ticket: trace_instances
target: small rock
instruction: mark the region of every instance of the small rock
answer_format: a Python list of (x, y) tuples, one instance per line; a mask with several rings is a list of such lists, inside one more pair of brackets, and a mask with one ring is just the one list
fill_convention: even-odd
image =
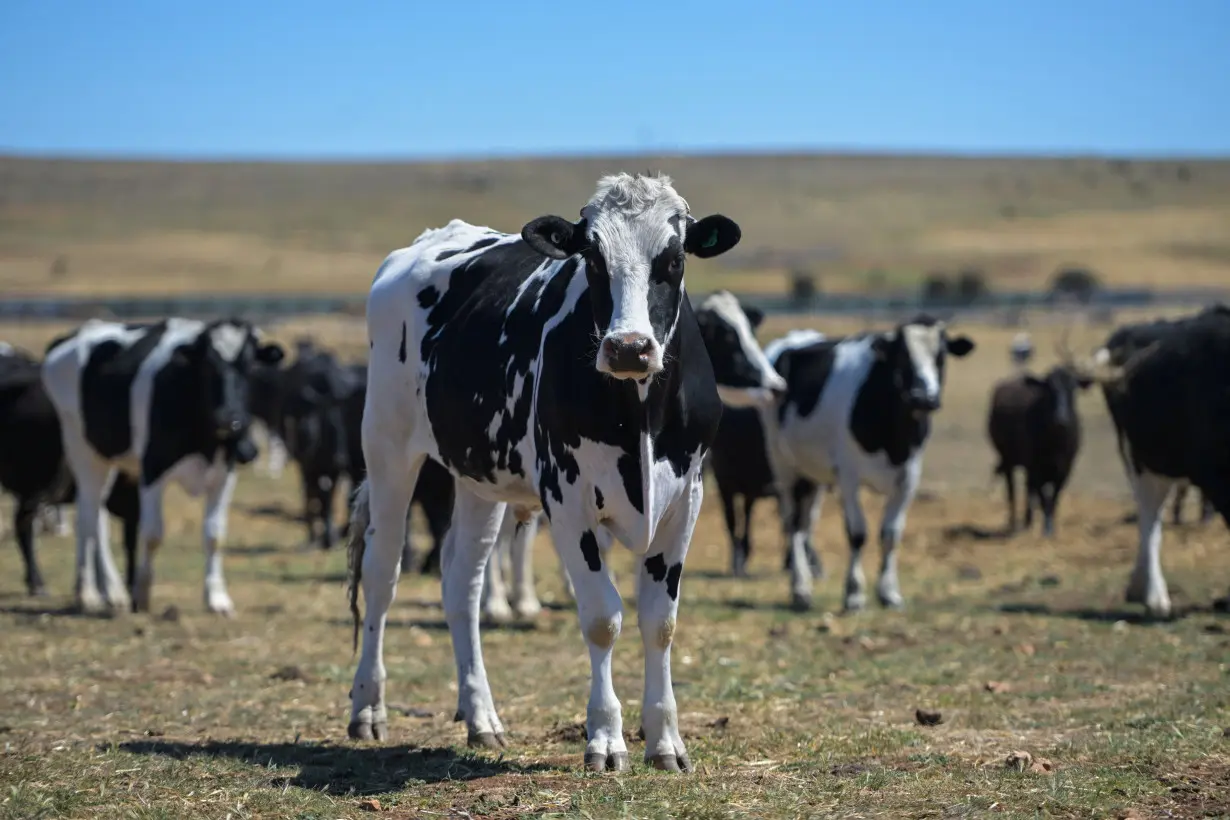
[(829, 772), (835, 776), (853, 776), (865, 773), (870, 771), (870, 767), (860, 763), (848, 763), (835, 766)]
[(152, 729), (148, 729), (143, 733), (148, 737), (162, 737), (166, 734), (162, 730)]
[(1223, 728), (1223, 737), (1230, 739), (1230, 726)]
[(727, 727), (730, 720), (729, 716), (720, 716), (706, 725), (709, 727), (723, 732)]
[(1056, 770), (1053, 763), (1047, 759), (1033, 757), (1028, 751), (1014, 751), (1008, 755), (1005, 761), (1005, 767), (1018, 772), (1027, 772), (1050, 775)]
[(358, 808), (363, 811), (372, 812), (382, 812), (382, 806), (378, 799), (372, 798), (368, 798), (358, 802)]
[(271, 674), (270, 678), (274, 680), (283, 681), (295, 681), (310, 682), (310, 677), (298, 666), (292, 665), (282, 667)]
[(173, 623), (179, 622), (181, 616), (178, 607), (174, 605), (170, 605), (164, 609), (164, 610), (159, 617), (161, 621)]
[(980, 580), (984, 577), (982, 571), (976, 566), (967, 564), (958, 568), (957, 575), (959, 580), (974, 581)]
[(924, 726), (933, 726), (940, 725), (943, 721), (942, 713), (937, 711), (933, 712), (929, 711), (925, 711), (920, 708), (916, 709), (915, 716), (917, 723)]
[(779, 624), (770, 628), (769, 633), (769, 637), (777, 639), (778, 638), (786, 637), (788, 631), (785, 624)]
[(1056, 575), (1046, 575), (1038, 580), (1038, 585), (1042, 587), (1055, 587), (1061, 585), (1061, 578)]
[(1011, 691), (1011, 683), (1000, 681), (989, 681), (984, 685), (985, 691), (995, 694), (1002, 694)]

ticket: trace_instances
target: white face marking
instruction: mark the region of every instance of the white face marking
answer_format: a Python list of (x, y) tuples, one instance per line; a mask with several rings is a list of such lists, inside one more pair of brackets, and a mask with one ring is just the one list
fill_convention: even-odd
[(942, 341), (942, 325), (925, 326), (921, 325), (907, 325), (902, 330), (905, 343), (919, 381), (924, 385), (929, 399), (939, 400), (941, 386), (936, 363)]
[[(636, 336), (650, 341), (646, 350), (650, 374), (662, 369), (662, 350), (668, 339), (656, 339), (649, 315), (649, 288), (652, 262), (669, 244), (673, 237), (683, 241), (688, 207), (686, 201), (674, 191), (669, 177), (633, 177), (627, 173), (602, 178), (594, 195), (582, 210), (590, 239), (598, 244), (610, 278), (612, 313), (606, 339)], [(599, 355), (597, 365), (601, 372), (612, 373), (605, 355)]]
[[(786, 383), (769, 362), (756, 339), (750, 323), (738, 302), (737, 298), (727, 291), (723, 290), (710, 295), (702, 304), (701, 309), (711, 311), (729, 326), (735, 330), (740, 348), (747, 359), (756, 369), (761, 378), (760, 388), (749, 392), (749, 396), (744, 399), (731, 397), (734, 401), (728, 401), (724, 396), (723, 401), (734, 406), (743, 406), (760, 404), (771, 399), (771, 390), (786, 390)], [(723, 390), (719, 385), (719, 395), (723, 395)], [(734, 403), (742, 400), (746, 403), (742, 405)], [(733, 392), (727, 388), (726, 396)]]
[(248, 340), (248, 329), (227, 323), (224, 323), (214, 328), (210, 333), (210, 341), (215, 350), (224, 361), (233, 362), (238, 358)]

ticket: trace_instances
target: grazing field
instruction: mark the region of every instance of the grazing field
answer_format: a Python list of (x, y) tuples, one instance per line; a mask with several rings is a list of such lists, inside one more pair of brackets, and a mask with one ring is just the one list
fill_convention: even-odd
[(364, 292), (384, 254), (455, 217), (513, 232), (541, 213), (574, 216), (604, 172), (653, 170), (669, 172), (698, 213), (723, 212), (741, 222), (745, 241), (720, 261), (689, 265), (693, 288), (726, 287), (739, 292), (782, 292), (794, 271), (806, 271), (828, 292), (913, 292), (928, 272), (979, 269), (993, 290), (1042, 289), (1059, 266), (1090, 266), (1111, 286), (1223, 286), (1230, 274), (1230, 161), (960, 158), (833, 155), (629, 157), (418, 163), (191, 163), (43, 160), (0, 157), (0, 292), (98, 294), (185, 292)]
[[(1230, 619), (1210, 607), (1230, 586), (1230, 539), (1222, 523), (1168, 529), (1162, 559), (1181, 615), (1166, 623), (1146, 623), (1122, 598), (1137, 545), (1129, 498), (1100, 395), (1080, 398), (1087, 441), (1059, 515), (1057, 539), (1001, 535), (1005, 513), (983, 427), (991, 383), (1007, 371), (1009, 330), (963, 325), (980, 346), (967, 360), (950, 362), (946, 392), (900, 553), (905, 612), (837, 613), (846, 549), (837, 505), (829, 500), (816, 538), (828, 571), (811, 614), (792, 614), (771, 502), (757, 510), (751, 580), (733, 581), (720, 513), (710, 492), (684, 573), (673, 663), (682, 729), (698, 771), (683, 777), (639, 766), (640, 641), (630, 612), (632, 557), (616, 547), (613, 561), (630, 614), (614, 660), (634, 768), (624, 775), (581, 772), (589, 661), (544, 532), (537, 553), (541, 595), (549, 605), (536, 624), (485, 630), (486, 663), (511, 746), (501, 755), (466, 750), (464, 726), (454, 723), (454, 668), (436, 580), (406, 575), (393, 608), (387, 649), (392, 739), (382, 746), (345, 740), (353, 662), (343, 554), (305, 551), (294, 471), (275, 481), (245, 470), (232, 507), (226, 575), (239, 613), (232, 621), (206, 616), (201, 601), (200, 503), (168, 493), (167, 540), (159, 557), (152, 615), (94, 619), (70, 615), (73, 546), (67, 539), (43, 537), (40, 544), (52, 598), (25, 599), (13, 547), (5, 546), (0, 585), (0, 817), (496, 817), (1215, 817), (1230, 813)], [(361, 323), (291, 323), (273, 330), (284, 342), (309, 331), (354, 357), (364, 350)], [(56, 327), (0, 328), (0, 337), (39, 350)], [(1035, 322), (1040, 368), (1052, 362), (1060, 325)], [(848, 332), (856, 325), (774, 318), (761, 338), (810, 322), (829, 332)], [(1110, 331), (1076, 325), (1068, 340), (1086, 351)], [(1017, 751), (1035, 758), (1019, 772), (1005, 763)], [(915, 711), (940, 714), (939, 725), (923, 725)], [(880, 505), (871, 497), (867, 514), (876, 522)]]

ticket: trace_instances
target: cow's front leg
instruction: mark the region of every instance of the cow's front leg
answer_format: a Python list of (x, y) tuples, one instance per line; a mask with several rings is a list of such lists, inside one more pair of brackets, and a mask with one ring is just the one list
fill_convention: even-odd
[(233, 615), (234, 606), (228, 592), (224, 575), (222, 545), (226, 537), (229, 507), (237, 477), (233, 470), (228, 470), (220, 481), (207, 488), (203, 532), (203, 540), (205, 555), (205, 573), (203, 594), (207, 611), (228, 616)]
[(850, 551), (850, 555), (844, 590), (843, 607), (844, 611), (851, 612), (862, 610), (865, 606), (865, 579), (861, 564), (863, 546), (865, 545), (867, 532), (866, 521), (859, 498), (859, 482), (856, 470), (852, 468), (840, 472), (839, 476), (844, 522)]
[(622, 708), (614, 690), (612, 674), (612, 658), (614, 647), (622, 627), (622, 600), (610, 574), (604, 566), (603, 556), (610, 544), (611, 536), (605, 528), (594, 523), (575, 520), (562, 512), (551, 519), (552, 536), (561, 559), (573, 584), (580, 626), (588, 647), (591, 664), (591, 688), (587, 711), (587, 727), (588, 741), (584, 760), (586, 768), (593, 771), (609, 770), (625, 771), (630, 763), (622, 729)]
[(905, 605), (899, 587), (897, 565), (897, 550), (905, 526), (908, 509), (916, 492), (921, 472), (921, 463), (916, 460), (904, 469), (886, 501), (880, 532), (881, 554), (881, 566), (876, 588), (878, 600), (885, 607), (899, 609)]
[(645, 669), (642, 727), (645, 735), (645, 761), (656, 769), (691, 772), (692, 767), (680, 734), (670, 666), (672, 644), (676, 627), (682, 568), (700, 507), (703, 493), (700, 477), (696, 475), (687, 496), (660, 524), (641, 569), (638, 587), (638, 620), (644, 649)]
[(472, 747), (505, 748), (504, 729), (495, 709), (483, 660), (480, 635), (480, 613), (486, 566), (498, 538), (505, 505), (480, 498), (459, 485), (456, 490), (452, 524), (445, 538), (441, 556), (444, 611), (451, 635), (457, 671), (458, 707), (454, 720), (465, 720), (467, 727), (467, 743)]
[(135, 612), (150, 612), (155, 558), (164, 538), (163, 499), (163, 481), (157, 481), (153, 485), (139, 488), (139, 519), (137, 536), (136, 567), (132, 585), (132, 605)]

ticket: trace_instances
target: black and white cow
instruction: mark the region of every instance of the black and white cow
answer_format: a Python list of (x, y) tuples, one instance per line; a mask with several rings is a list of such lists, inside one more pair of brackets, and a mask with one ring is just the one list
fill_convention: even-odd
[(812, 587), (811, 563), (806, 558), (806, 536), (820, 505), (824, 485), (838, 485), (851, 556), (844, 589), (844, 609), (860, 610), (865, 604), (861, 555), (868, 532), (858, 493), (862, 485), (888, 496), (880, 529), (882, 556), (876, 595), (883, 606), (900, 607), (903, 603), (897, 579), (897, 546), (921, 476), (923, 450), (929, 434), (931, 414), (940, 408), (947, 355), (962, 357), (974, 349), (974, 342), (963, 336), (949, 337), (944, 323), (922, 316), (889, 330), (783, 348), (774, 364), (788, 384), (787, 396), (772, 412), (764, 414), (769, 451), (778, 488), (795, 488), (801, 478), (811, 483), (812, 493), (779, 492), (779, 506), (783, 527), (791, 552), (792, 606), (803, 609), (810, 606)]
[(458, 478), (453, 520), (445, 551), (443, 597), (458, 670), (458, 718), (466, 721), (470, 744), (503, 747), (504, 741), (481, 656), (479, 625), (484, 566), (503, 520), (505, 504), (546, 511), (557, 550), (572, 577), (592, 669), (585, 765), (593, 771), (628, 767), (620, 704), (613, 689), (611, 656), (622, 625), (622, 598), (603, 567), (603, 553), (615, 538), (641, 557), (638, 624), (645, 649), (645, 687), (642, 708), (646, 761), (664, 770), (690, 769), (679, 729), (668, 660), (676, 621), (682, 567), (702, 500), (701, 464), (722, 412), (713, 372), (684, 284), (684, 256), (714, 257), (737, 244), (740, 228), (724, 215), (695, 220), (667, 177), (604, 176), (575, 224), (557, 216), (540, 216), (514, 236), (455, 220), (390, 255), (375, 278), (367, 304), (371, 375), (362, 432), (369, 477), (356, 496), (352, 549), (352, 606), (360, 582), (366, 602), (361, 658), (353, 681), (350, 736), (383, 739), (387, 734), (383, 645), (386, 616), (394, 594), (407, 506), (419, 468), (427, 457), (436, 458)]
[[(719, 492), (731, 546), (732, 572), (737, 577), (745, 577), (751, 553), (751, 523), (755, 503), (762, 498), (776, 497), (777, 489), (769, 459), (764, 426), (759, 407), (726, 407), (708, 459)], [(770, 342), (763, 350), (768, 366), (772, 368), (781, 352), (788, 347), (811, 344), (825, 337), (815, 330), (792, 330), (786, 336)], [(798, 525), (806, 527), (805, 548), (814, 574), (821, 575), (822, 567), (811, 541), (812, 522)], [(809, 480), (799, 479), (789, 491), (808, 497), (814, 490)], [(790, 568), (791, 552), (786, 550), (786, 569)]]
[(75, 332), (51, 343), (42, 366), (42, 380), (60, 421), (66, 458), (77, 484), (77, 603), (85, 611), (127, 608), (130, 595), (116, 572), (100, 510), (118, 471), (126, 474), (138, 484), (140, 519), (138, 533), (140, 556), (131, 602), (136, 611), (149, 611), (154, 555), (164, 535), (162, 497), (166, 484), (174, 479), (192, 495), (205, 495), (204, 540), (206, 563), (204, 594), (207, 610), (228, 615), (234, 610), (222, 573), (221, 543), (225, 536), (228, 507), (235, 482), (235, 465), (251, 462), (258, 454), (250, 439), (249, 374), (256, 363), (274, 364), (284, 355), (278, 344), (263, 344), (248, 322), (232, 319), (209, 322), (174, 318), (151, 324), (126, 324), (91, 319)]
[(1127, 602), (1143, 604), (1152, 617), (1168, 617), (1173, 609), (1160, 561), (1163, 509), (1168, 495), (1176, 485), (1186, 481), (1200, 490), (1203, 496), (1230, 526), (1230, 385), (1230, 308), (1217, 306), (1180, 320), (1119, 329), (1094, 356), (1094, 376), (1102, 385), (1105, 399), (1116, 430), (1120, 452), (1136, 503), (1139, 538), (1138, 556), (1126, 593)]

